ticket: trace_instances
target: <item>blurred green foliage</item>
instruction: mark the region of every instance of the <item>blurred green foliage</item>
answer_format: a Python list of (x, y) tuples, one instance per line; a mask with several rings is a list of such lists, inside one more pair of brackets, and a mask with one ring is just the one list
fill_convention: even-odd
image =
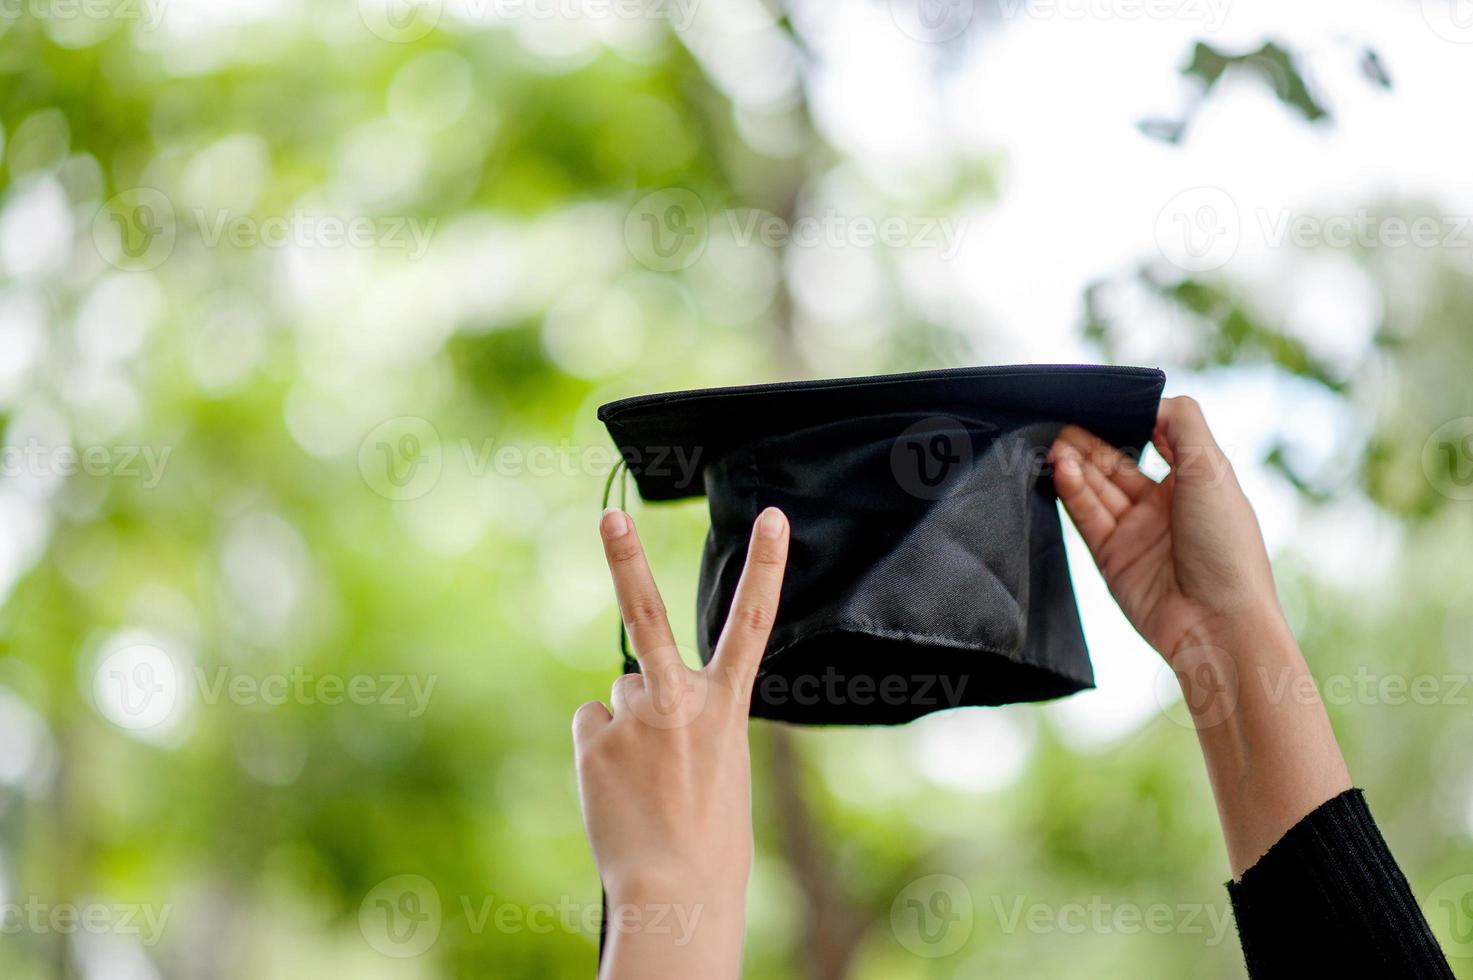
[[(714, 232), (703, 258), (674, 273), (643, 267), (627, 247), (625, 220), (648, 190), (693, 189), (708, 209), (753, 208), (791, 217), (815, 182), (845, 163), (813, 128), (801, 96), (765, 123), (790, 141), (788, 154), (760, 153), (710, 72), (657, 21), (629, 24), (571, 48), (514, 31), (437, 28), (397, 43), (374, 32), (362, 6), (319, 3), (186, 28), (26, 15), (0, 20), (1, 232), (6, 443), (168, 450), (158, 481), (112, 468), (58, 477), (51, 463), (6, 473), (6, 601), (0, 626), (0, 888), (6, 902), (166, 911), (159, 936), (23, 927), (0, 937), (0, 973), (7, 977), (534, 977), (591, 975), (597, 936), (585, 923), (599, 896), (578, 813), (567, 724), (577, 704), (604, 693), (617, 668), (612, 606), (592, 529), (610, 457), (592, 410), (616, 394), (797, 375), (922, 367), (972, 358), (955, 328), (905, 304), (889, 264), (876, 269), (887, 311), (867, 344), (825, 361), (795, 339), (782, 256), (732, 248)], [(756, 732), (758, 865), (752, 890), (748, 977), (828, 976), (814, 951), (812, 894), (779, 796), (799, 787), (846, 948), (836, 958), (852, 978), (975, 976), (1241, 976), (1215, 814), (1192, 734), (1163, 713), (1120, 739), (1089, 747), (1063, 736), (1051, 715), (1032, 707), (999, 715), (1027, 747), (1026, 765), (1005, 784), (967, 789), (919, 774), (930, 736), (917, 730)], [(1340, 476), (1299, 472), (1290, 446), (1269, 458), (1318, 507), (1365, 496), (1405, 534), (1394, 589), (1371, 600), (1291, 565), (1282, 568), (1286, 600), (1316, 671), (1469, 672), (1468, 510), (1423, 477), (1421, 447), (1438, 423), (1468, 413), (1467, 274), (1457, 267), (1386, 268), (1364, 258), (1385, 283), (1413, 282), (1424, 301), (1389, 310), (1365, 364), (1325, 365), (1231, 281), (1141, 270), (1136, 280), (1179, 317), (1179, 342), (1147, 359), (1202, 374), (1271, 368), (1369, 409), (1370, 432)], [(1330, 705), (1347, 752), (1419, 895), (1471, 867), (1467, 703), (1407, 708), (1378, 703)], [(975, 924), (960, 951), (927, 960), (898, 942), (891, 907), (908, 882), (933, 873), (957, 876), (972, 895)], [(693, 577), (706, 517), (697, 503), (642, 514), (642, 526), (680, 636), (692, 636)], [(166, 652), (179, 684), (166, 720), (143, 726), (107, 698), (109, 656), (136, 643)], [(435, 943), (416, 957), (386, 956), (374, 890), (397, 875), (421, 875), (442, 903)], [(1199, 45), (1190, 65), (1209, 87), (1238, 57), (1310, 120), (1323, 116), (1282, 46), (1235, 57)], [(220, 695), (216, 680), (371, 678), (372, 703)], [(1172, 929), (1029, 927), (1015, 908), (1171, 908)], [(118, 249), (141, 212), (114, 196), (142, 187), (161, 193), (172, 211), (173, 244), (158, 264)], [(221, 214), (251, 225), (309, 213), (309, 240), (278, 248), (210, 238)], [(937, 208), (996, 193), (991, 164), (976, 160), (927, 194)], [(1124, 286), (1104, 281), (1087, 297), (1086, 335), (1110, 358), (1129, 327), (1094, 301)], [(370, 248), (324, 246), (324, 216), (372, 221)], [(431, 233), (422, 256), (381, 236), (410, 222)], [(571, 913), (547, 929), (525, 925), (534, 909)], [(497, 927), (486, 909), (510, 908), (523, 925)], [(769, 775), (790, 751), (794, 784)]]

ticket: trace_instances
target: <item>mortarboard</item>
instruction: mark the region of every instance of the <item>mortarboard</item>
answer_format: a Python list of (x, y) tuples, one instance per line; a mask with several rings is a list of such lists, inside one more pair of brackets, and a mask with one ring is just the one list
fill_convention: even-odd
[(790, 517), (791, 539), (780, 608), (753, 694), (752, 715), (806, 724), (895, 724), (947, 707), (1045, 700), (1094, 686), (1067, 565), (1047, 453), (1061, 426), (1074, 422), (1128, 452), (1137, 453), (1151, 438), (1165, 376), (1157, 369), (1090, 365), (976, 367), (892, 375), (669, 392), (613, 401), (598, 409), (645, 501), (666, 501), (705, 495), (711, 513), (698, 590), (698, 646), (703, 661), (709, 661), (735, 592), (753, 521), (763, 508), (776, 505)]

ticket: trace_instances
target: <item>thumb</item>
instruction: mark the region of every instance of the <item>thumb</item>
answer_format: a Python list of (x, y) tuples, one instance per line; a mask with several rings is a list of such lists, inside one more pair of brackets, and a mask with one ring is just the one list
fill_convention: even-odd
[(1199, 404), (1188, 395), (1162, 399), (1158, 413), (1155, 442), (1172, 468), (1172, 474), (1179, 483), (1190, 485), (1204, 485), (1218, 483), (1230, 470), (1230, 463), (1210, 431)]

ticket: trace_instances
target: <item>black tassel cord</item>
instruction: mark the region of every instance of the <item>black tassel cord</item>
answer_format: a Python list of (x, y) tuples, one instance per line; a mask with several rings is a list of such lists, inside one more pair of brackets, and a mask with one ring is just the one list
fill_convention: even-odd
[[(627, 481), (619, 478), (627, 475), (627, 467), (621, 458), (612, 469), (604, 489), (602, 509), (607, 510), (615, 481), (619, 482), (619, 502), (621, 511), (627, 509)], [(629, 647), (628, 636), (621, 614), (618, 623), (619, 643), (623, 664), (622, 674), (639, 673), (639, 666)], [(600, 972), (607, 943), (607, 930), (608, 926), (607, 909), (608, 900), (606, 890), (601, 886), (600, 923), (599, 932), (598, 961)]]

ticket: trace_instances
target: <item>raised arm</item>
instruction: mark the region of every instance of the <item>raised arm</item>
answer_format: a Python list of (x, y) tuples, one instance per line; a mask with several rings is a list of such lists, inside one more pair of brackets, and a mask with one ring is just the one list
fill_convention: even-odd
[[(1194, 718), (1216, 800), (1234, 876), (1239, 876), (1291, 827), (1319, 805), (1351, 787), (1349, 774), (1300, 650), (1282, 614), (1258, 523), (1231, 467), (1193, 399), (1175, 398), (1162, 401), (1154, 442), (1172, 470), (1161, 484), (1142, 474), (1129, 458), (1076, 426), (1065, 429), (1053, 447), (1056, 488), (1127, 618), (1175, 670)], [(1274, 697), (1292, 690), (1296, 697)]]
[(600, 529), (620, 608), (642, 671), (616, 680), (608, 706), (596, 701), (584, 704), (572, 719), (577, 771), (586, 830), (607, 895), (608, 944), (599, 975), (605, 980), (650, 980), (683, 977), (735, 980), (740, 974), (746, 888), (753, 858), (748, 718), (752, 688), (776, 613), (788, 548), (788, 524), (781, 512), (771, 507), (759, 515), (728, 620), (710, 664), (696, 671), (682, 663), (631, 517), (613, 508), (603, 516)]
[(1076, 426), (1065, 428), (1051, 450), (1056, 489), (1120, 606), (1137, 630), (1172, 665), (1195, 723), (1223, 830), (1234, 882), (1229, 887), (1250, 974), (1256, 978), (1305, 975), (1306, 969), (1333, 976), (1336, 966), (1381, 977), (1451, 977), (1451, 972), (1359, 792), (1354, 789), (1316, 686), (1281, 610), (1257, 518), (1194, 400), (1173, 397), (1162, 402), (1153, 441), (1172, 469), (1160, 484), (1142, 474), (1131, 459)]

